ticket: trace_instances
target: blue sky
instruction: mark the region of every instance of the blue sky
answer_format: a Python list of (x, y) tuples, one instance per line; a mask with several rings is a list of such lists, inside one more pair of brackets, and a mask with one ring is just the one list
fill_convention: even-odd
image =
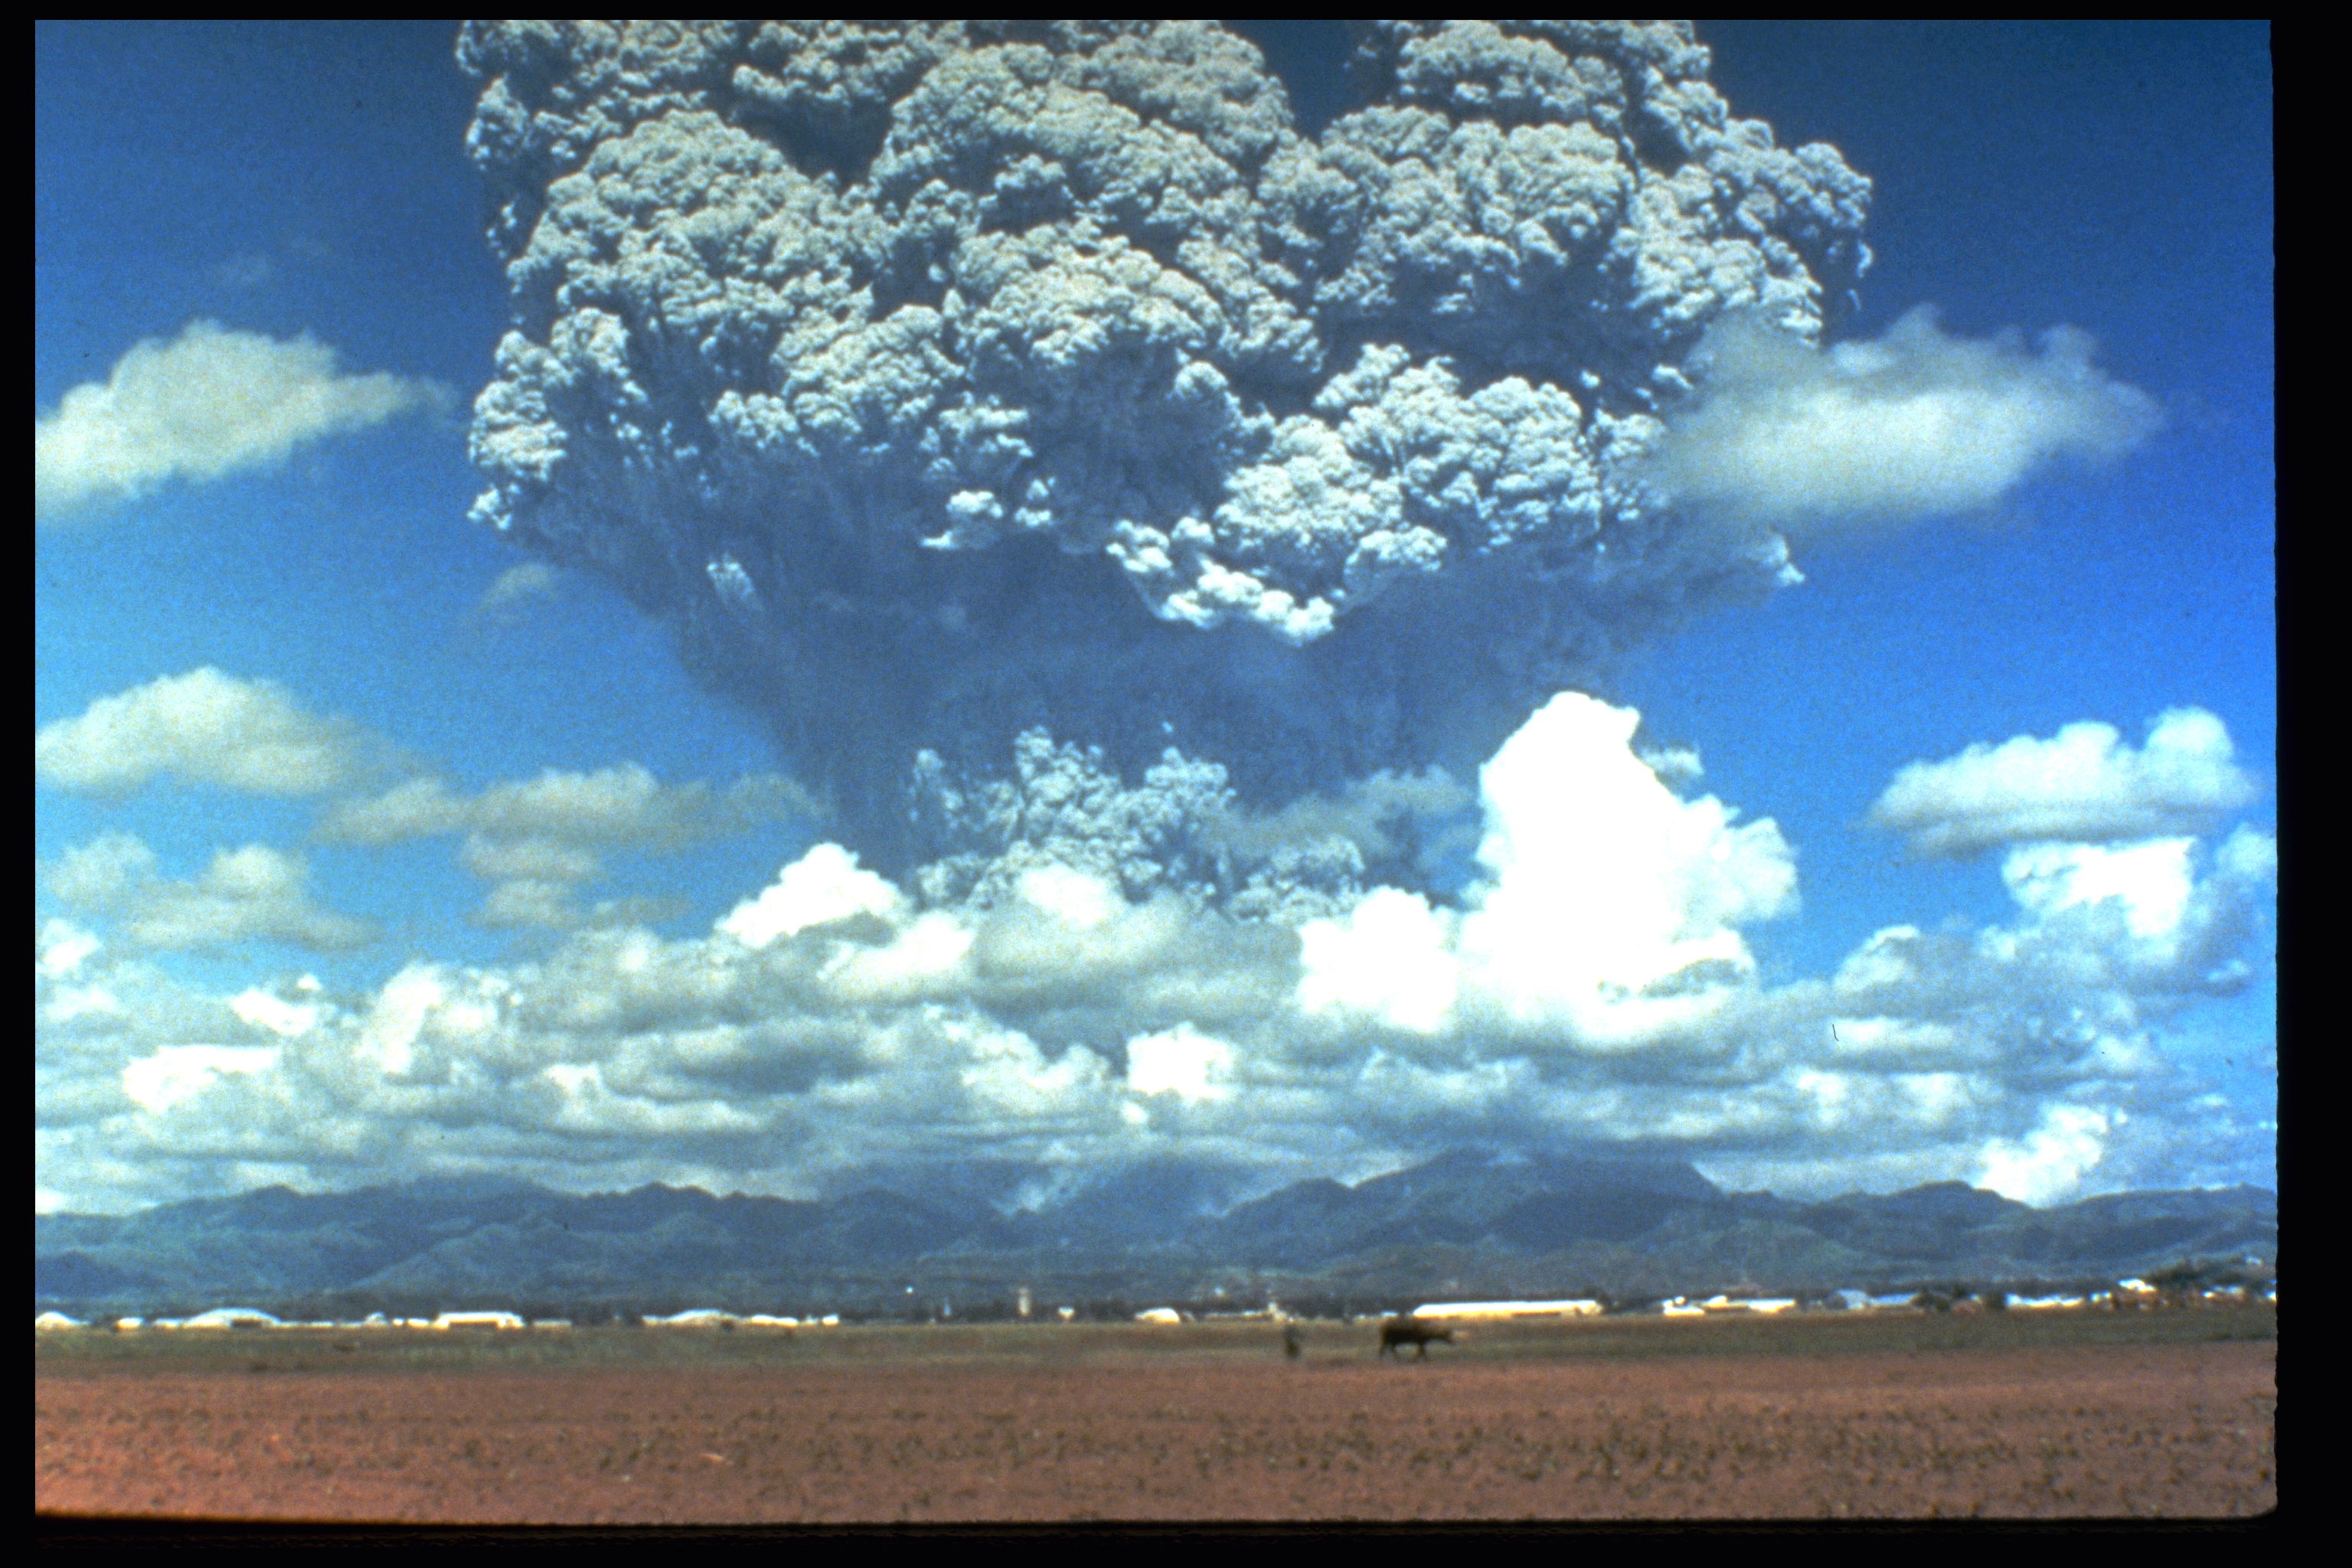
[[(497, 1110), (341, 1105), (350, 1136), (307, 1152), (297, 1131), (325, 1089), (277, 1082), (340, 1037), (377, 1039), (396, 976), (483, 975), (522, 988), (635, 924), (682, 953), (828, 835), (804, 812), (766, 809), (674, 849), (614, 837), (581, 899), (669, 900), (604, 928), (482, 922), (483, 877), (459, 864), (453, 831), (372, 845), (325, 826), (336, 808), (407, 776), (468, 797), (505, 782), (642, 764), (666, 789), (791, 773), (761, 715), (697, 682), (668, 628), (589, 572), (498, 582), (534, 558), (467, 515), (486, 479), (467, 459), (467, 420), (510, 312), (465, 138), (480, 86), (457, 68), (450, 25), (42, 25), (37, 28), (36, 427), (145, 341), (173, 342), (201, 321), (281, 343), (305, 334), (335, 352), (344, 376), (386, 375), (394, 411), (210, 479), (184, 472), (56, 510), (37, 533), (36, 731), (75, 721), (99, 702), (207, 666), (375, 736), (390, 760), (333, 794), (226, 786), (162, 766), (118, 791), (44, 776), (36, 802), (37, 931), (89, 932), (98, 955), (36, 978), (56, 1026), (37, 1064), (37, 1205), (101, 1208), (278, 1178), (314, 1186), (443, 1169), (499, 1167), (579, 1187), (658, 1177), (800, 1191), (888, 1159), (899, 1127), (911, 1160), (976, 1148), (1023, 1169), (1134, 1157), (1146, 1136), (1276, 1173), (1357, 1173), (1484, 1126), (1468, 1111), (1354, 1123), (1347, 1097), (1251, 1122), (1261, 1078), (1243, 1024), (1141, 1014), (1071, 1035), (941, 992), (985, 1027), (1020, 1036), (1028, 1083), (1101, 1070), (1130, 1096), (1097, 1139), (1057, 1100), (1053, 1131), (975, 1142), (973, 1114), (892, 1089), (895, 1121), (837, 1133), (814, 1103), (754, 1110), (723, 1082), (647, 1094), (730, 1130), (700, 1142), (581, 1121), (590, 1057), (616, 1097), (626, 1043), (530, 1068), (579, 1103), (534, 1125), (518, 1079)], [(2075, 327), (2095, 340), (2098, 372), (2153, 401), (2161, 426), (2097, 460), (2060, 454), (1962, 513), (1788, 530), (1803, 584), (1661, 634), (1582, 683), (1601, 701), (1641, 713), (1643, 743), (1696, 750), (1705, 773), (1675, 787), (1779, 824), (1794, 898), (1749, 889), (1738, 935), (1753, 1032), (1799, 1005), (1772, 989), (1824, 980), (1885, 927), (1974, 933), (2020, 920), (2018, 838), (1938, 858), (1868, 819), (1901, 768), (2096, 721), (2137, 749), (2159, 714), (2191, 708), (2220, 721), (2250, 785), (2186, 828), (2202, 868), (2234, 829), (2274, 833), (2271, 75), (2262, 25), (1698, 24), (1717, 89), (1789, 147), (1821, 140), (1872, 182), (1859, 306), (1835, 340), (1875, 341), (1923, 304), (1954, 340)], [(2259, 908), (2240, 952), (2252, 984), (2184, 1009), (2132, 993), (2133, 1084), (1986, 1068), (1979, 1120), (1897, 1138), (1780, 1132), (1751, 1144), (1713, 1123), (1691, 1147), (1721, 1180), (1831, 1190), (2038, 1168), (2011, 1184), (2041, 1199), (2112, 1185), (2274, 1178), (2274, 994)], [(131, 836), (152, 851), (148, 878), (193, 885), (219, 850), (257, 844), (306, 864), (310, 905), (373, 927), (367, 942), (131, 935), (135, 894), (75, 894), (56, 870), (79, 849)], [(1334, 31), (1259, 31), (1310, 132), (1338, 106)], [(1587, 1106), (1633, 1092), (1597, 1067), (1558, 1073), (1489, 1040), (1444, 1070), (1551, 1085)], [(1689, 1109), (1618, 1122), (1525, 1110), (1533, 1089), (1487, 1118), (1496, 1136), (1670, 1136)], [(1358, 1064), (1411, 1060), (1412, 1006), (1340, 999), (1366, 1016)], [(328, 1009), (306, 1032), (223, 1021), (226, 998), (254, 993)], [(2205, 1107), (2202, 1131), (2123, 1137), (2127, 1104), (2147, 1128), (2185, 1094)], [(881, 911), (885, 895), (840, 871), (842, 906)], [(1819, 1084), (1829, 1067), (1790, 1060), (1775, 1082)]]
[[(501, 280), (478, 229), (482, 195), (462, 149), (474, 93), (452, 59), (453, 26), (140, 26), (43, 28), (38, 35), (42, 157), (36, 403), (46, 408), (142, 338), (171, 337), (197, 318), (283, 338), (308, 331), (340, 351), (346, 366), (430, 379), (456, 394), (447, 415), (396, 423), (297, 457), (281, 470), (162, 490), (104, 527), (40, 534), (36, 704), (43, 719), (79, 711), (93, 698), (205, 664), (287, 685), (320, 709), (350, 715), (425, 752), (468, 783), (637, 760), (665, 777), (728, 777), (773, 765), (757, 723), (694, 687), (660, 629), (585, 579), (564, 585), (577, 610), (513, 631), (474, 613), (485, 589), (520, 558), (464, 516), (480, 485), (465, 459), (464, 413), (505, 320)], [(368, 882), (412, 953), (487, 959), (502, 946), (457, 918), (471, 883), (441, 853), (414, 846), (396, 867), (352, 855), (320, 871)], [(130, 809), (161, 852), (194, 863), (236, 834), (299, 837), (312, 814), (296, 806), (247, 821), (257, 803), (164, 785)], [(38, 854), (129, 818), (53, 793), (40, 805)], [(169, 192), (146, 226), (124, 232), (124, 190)], [(135, 581), (154, 611), (125, 614), (124, 585)], [(173, 127), (217, 126), (216, 137), (190, 141)], [(386, 955), (370, 955), (352, 977), (380, 970)], [(795, 846), (788, 830), (763, 859)]]

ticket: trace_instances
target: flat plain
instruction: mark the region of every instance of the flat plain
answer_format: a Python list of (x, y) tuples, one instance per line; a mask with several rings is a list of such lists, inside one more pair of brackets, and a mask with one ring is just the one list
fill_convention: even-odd
[(1378, 1361), (1376, 1326), (1312, 1323), (1295, 1362), (1267, 1322), (748, 1330), (49, 1331), (36, 1334), (36, 1510), (82, 1515), (487, 1523), (974, 1521), (2245, 1516), (2274, 1507), (2275, 1310), (2253, 1306), (2141, 1313), (1836, 1314), (1695, 1321), (1631, 1319), (1471, 1325), (1423, 1361)]

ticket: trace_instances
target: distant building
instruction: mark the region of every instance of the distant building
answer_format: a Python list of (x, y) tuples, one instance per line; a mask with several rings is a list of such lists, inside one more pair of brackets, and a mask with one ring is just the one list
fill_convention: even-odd
[(1592, 1299), (1434, 1303), (1415, 1307), (1409, 1315), (1420, 1318), (1495, 1319), (1600, 1315), (1603, 1310), (1602, 1303)]
[(1183, 1321), (1182, 1315), (1178, 1310), (1168, 1307), (1158, 1307), (1135, 1313), (1135, 1321), (1155, 1324), (1178, 1324)]
[(438, 1330), (451, 1330), (469, 1328), (486, 1328), (495, 1330), (520, 1330), (527, 1326), (521, 1317), (510, 1311), (461, 1311), (441, 1313), (427, 1326)]
[(268, 1312), (247, 1308), (223, 1308), (210, 1310), (184, 1320), (183, 1327), (193, 1329), (274, 1328), (284, 1326), (280, 1320)]

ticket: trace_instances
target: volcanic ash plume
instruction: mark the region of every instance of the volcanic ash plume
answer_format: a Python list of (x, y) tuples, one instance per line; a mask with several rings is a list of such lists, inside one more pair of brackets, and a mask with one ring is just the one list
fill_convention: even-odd
[(1202, 822), (1371, 778), (1466, 777), (1541, 702), (1616, 648), (1727, 596), (1764, 591), (1790, 575), (1784, 543), (1763, 521), (1696, 525), (1668, 515), (1638, 475), (1706, 325), (1739, 310), (1810, 342), (1859, 271), (1866, 184), (1827, 146), (1780, 150), (1764, 124), (1730, 119), (1685, 23), (1391, 23), (1362, 34), (1352, 67), (1362, 106), (1307, 141), (1257, 50), (1212, 24), (470, 24), (458, 57), (485, 86), (468, 142), (494, 196), (490, 237), (509, 271), (515, 319), (474, 420), (483, 518), (537, 552), (605, 572), (644, 605), (677, 619), (705, 674), (768, 712), (793, 769), (836, 803), (839, 836), (886, 873), (999, 848), (1025, 812), (1060, 810), (1055, 780), (1129, 781), (1173, 768), (1176, 816)]

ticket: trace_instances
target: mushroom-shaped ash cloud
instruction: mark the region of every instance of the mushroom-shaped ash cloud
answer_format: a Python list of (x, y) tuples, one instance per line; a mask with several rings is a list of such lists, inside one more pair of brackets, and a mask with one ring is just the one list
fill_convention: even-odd
[(1023, 734), (1087, 748), (1114, 777), (1213, 763), (1241, 805), (1265, 810), (1375, 775), (1469, 774), (1538, 705), (1616, 649), (1723, 597), (1765, 591), (1793, 574), (1769, 524), (1675, 518), (1641, 476), (1705, 328), (1738, 310), (1810, 343), (1860, 270), (1867, 184), (1826, 146), (1779, 149), (1764, 124), (1730, 118), (1687, 24), (1413, 22), (1369, 27), (1353, 61), (1362, 104), (1309, 141), (1255, 47), (1211, 24), (830, 23), (470, 24), (458, 56), (484, 87), (468, 142), (493, 195), (490, 239), (507, 266), (515, 315), (473, 425), (483, 518), (539, 553), (600, 571), (681, 625), (698, 667), (766, 711), (793, 770), (835, 802), (839, 835), (892, 876), (998, 838)]

